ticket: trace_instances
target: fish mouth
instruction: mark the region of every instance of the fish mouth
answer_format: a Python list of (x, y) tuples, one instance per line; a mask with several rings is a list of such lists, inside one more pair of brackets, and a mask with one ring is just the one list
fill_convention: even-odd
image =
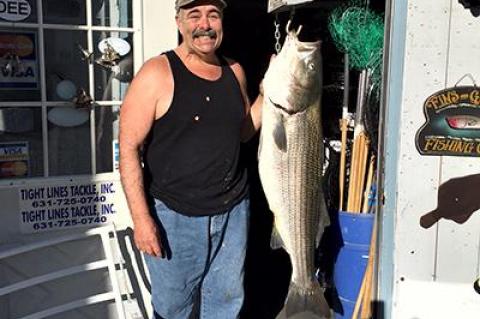
[(293, 115), (298, 114), (304, 112), (304, 110), (303, 109), (299, 110), (290, 110), (277, 103), (273, 102), (271, 98), (269, 98), (270, 103), (272, 103), (272, 104), (275, 108), (280, 110), (288, 114), (289, 115)]

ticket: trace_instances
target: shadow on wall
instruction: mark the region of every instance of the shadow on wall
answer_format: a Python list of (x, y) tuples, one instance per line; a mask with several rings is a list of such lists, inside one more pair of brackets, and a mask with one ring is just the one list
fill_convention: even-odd
[(472, 175), (464, 176), (451, 179), (441, 185), (438, 190), (438, 204), (436, 209), (423, 215), (420, 220), (420, 225), (424, 228), (429, 228), (439, 221), (442, 218), (456, 222), (458, 224), (463, 224), (469, 220), (473, 213), (480, 209), (480, 199), (478, 195), (478, 191), (480, 188), (480, 174), (474, 174)]

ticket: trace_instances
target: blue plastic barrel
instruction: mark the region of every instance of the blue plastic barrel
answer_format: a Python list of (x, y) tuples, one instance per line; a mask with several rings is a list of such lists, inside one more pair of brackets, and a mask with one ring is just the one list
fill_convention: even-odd
[(359, 293), (368, 261), (369, 250), (372, 231), (374, 218), (374, 214), (364, 214), (344, 212), (339, 212), (338, 220), (341, 234), (341, 246), (335, 263), (334, 272), (334, 279), (337, 292), (342, 308), (334, 314), (336, 319), (351, 319), (356, 301), (357, 297)]

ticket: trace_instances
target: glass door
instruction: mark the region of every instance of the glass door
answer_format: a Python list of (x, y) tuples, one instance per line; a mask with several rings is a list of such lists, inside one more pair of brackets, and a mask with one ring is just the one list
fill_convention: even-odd
[(138, 53), (142, 45), (138, 24), (141, 1), (121, 0), (11, 0), (10, 9), (0, 13), (0, 184), (21, 178), (107, 174), (117, 174), (118, 162), (118, 127), (119, 109), (135, 70), (142, 63)]

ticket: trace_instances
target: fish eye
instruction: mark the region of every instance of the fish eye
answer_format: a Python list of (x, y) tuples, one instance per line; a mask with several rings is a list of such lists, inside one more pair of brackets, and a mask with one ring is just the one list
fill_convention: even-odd
[(315, 64), (313, 63), (308, 63), (307, 65), (307, 69), (311, 71), (315, 70)]

